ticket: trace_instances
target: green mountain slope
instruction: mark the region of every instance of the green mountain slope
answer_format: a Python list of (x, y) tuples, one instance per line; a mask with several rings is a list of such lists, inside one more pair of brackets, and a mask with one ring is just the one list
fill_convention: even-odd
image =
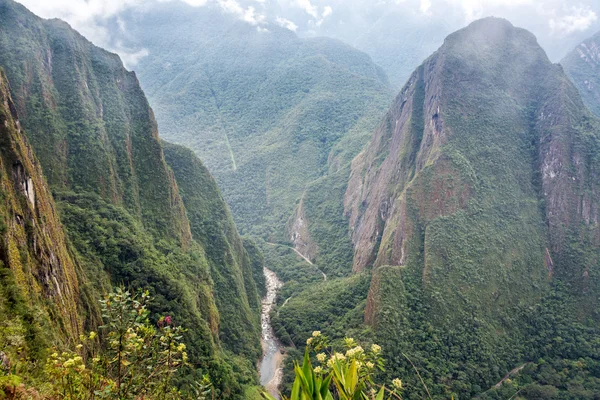
[(274, 26), (265, 32), (209, 7), (194, 8), (179, 4), (159, 5), (146, 13), (123, 17), (128, 27), (128, 37), (135, 38), (135, 44), (148, 49), (149, 54), (135, 67), (156, 113), (162, 133), (167, 139), (191, 148), (199, 155), (216, 179), (242, 232), (258, 235), (268, 240), (288, 242), (291, 234), (285, 231), (286, 222), (292, 215), (308, 183), (328, 173), (331, 152), (343, 140), (348, 140), (345, 150), (350, 160), (366, 142), (366, 134), (374, 127), (377, 116), (391, 99), (386, 76), (366, 55), (340, 42), (326, 38), (300, 39), (291, 32)]
[[(62, 21), (40, 19), (12, 0), (1, 0), (0, 5), (0, 66), (6, 70), (15, 106), (34, 152), (38, 156), (56, 200), (59, 213), (82, 266), (83, 273), (89, 277), (89, 289), (98, 296), (112, 285), (123, 283), (134, 288), (149, 288), (156, 301), (152, 306), (153, 318), (168, 315), (187, 328), (186, 338), (193, 370), (198, 374), (209, 372), (217, 388), (225, 398), (241, 398), (244, 384), (253, 384), (256, 380), (254, 365), (260, 354), (259, 300), (253, 271), (260, 263), (260, 254), (250, 247), (252, 259), (245, 249), (224, 203), (210, 175), (193, 155), (185, 153), (172, 166), (177, 171), (190, 171), (203, 181), (191, 184), (181, 176), (184, 199), (180, 193), (176, 176), (166, 162), (153, 114), (133, 72), (126, 71), (117, 56), (94, 46)], [(89, 298), (87, 304), (95, 303), (97, 299)]]
[(444, 45), (414, 72), (364, 151), (353, 162), (344, 208), (350, 221), (354, 251), (354, 271), (373, 267), (374, 271), (364, 321), (372, 327), (376, 340), (390, 349), (391, 369), (410, 371), (400, 352), (409, 352), (426, 364), (427, 374), (433, 372), (436, 391), (472, 396), (499, 378), (541, 347), (523, 348), (531, 318), (530, 310), (551, 292), (551, 286), (564, 285), (575, 300), (568, 305), (573, 320), (596, 317), (600, 239), (598, 213), (600, 122), (587, 111), (577, 92), (560, 67), (550, 63), (533, 35), (497, 18), (477, 21), (446, 38)]

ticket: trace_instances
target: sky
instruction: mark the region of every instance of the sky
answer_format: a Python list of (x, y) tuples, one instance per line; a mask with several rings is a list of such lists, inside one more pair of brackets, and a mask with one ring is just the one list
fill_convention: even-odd
[[(118, 53), (129, 68), (134, 67), (137, 62), (148, 54), (146, 49), (128, 48), (118, 37), (127, 31), (127, 26), (119, 18), (120, 13), (133, 9), (142, 12), (156, 2), (180, 1), (195, 7), (216, 7), (266, 33), (270, 25), (279, 25), (291, 30), (302, 36), (312, 36), (319, 35), (336, 37), (352, 44), (367, 32), (385, 16), (390, 14), (403, 16), (403, 23), (418, 23), (422, 27), (433, 29), (443, 23), (447, 29), (455, 30), (476, 19), (491, 15), (509, 18), (515, 25), (524, 27), (536, 34), (543, 46), (545, 42), (550, 46), (557, 43), (576, 44), (600, 29), (600, 0), (17, 0), (38, 15), (45, 18), (61, 18), (97, 45)], [(114, 32), (109, 21), (117, 21), (120, 32)], [(561, 52), (557, 51), (551, 58), (559, 56)]]

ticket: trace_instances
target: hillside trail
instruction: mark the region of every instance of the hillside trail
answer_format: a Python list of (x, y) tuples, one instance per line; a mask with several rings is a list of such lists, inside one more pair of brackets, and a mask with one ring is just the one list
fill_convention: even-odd
[(321, 273), (325, 282), (327, 279), (327, 275), (317, 266), (305, 256), (301, 253), (295, 248), (291, 246), (283, 244), (278, 243), (266, 242), (266, 244), (274, 246), (281, 246), (286, 247), (292, 250), (305, 261), (310, 265), (316, 268), (319, 273)]

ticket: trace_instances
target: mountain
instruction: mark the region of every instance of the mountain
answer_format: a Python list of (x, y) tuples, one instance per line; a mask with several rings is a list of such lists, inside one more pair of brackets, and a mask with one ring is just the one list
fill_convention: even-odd
[[(522, 388), (528, 399), (550, 392), (571, 398), (584, 398), (597, 389), (595, 369), (600, 359), (597, 340), (600, 335), (597, 309), (600, 242), (599, 210), (600, 170), (600, 121), (587, 110), (577, 91), (559, 65), (552, 64), (532, 34), (501, 19), (484, 18), (448, 36), (441, 47), (414, 71), (364, 149), (353, 161), (343, 203), (352, 242), (355, 279), (371, 271), (368, 294), (349, 280), (340, 288), (326, 281), (295, 296), (280, 309), (276, 323), (298, 344), (320, 327), (331, 337), (339, 336), (340, 325), (357, 336), (384, 346), (387, 361), (385, 377), (401, 376), (407, 381), (406, 398), (427, 398), (421, 379), (413, 373), (416, 367), (434, 398), (508, 398)], [(502, 377), (522, 364), (524, 372), (511, 378), (515, 382), (502, 385)], [(577, 372), (570, 367), (582, 356), (588, 364)], [(361, 309), (366, 329), (355, 318)], [(334, 320), (321, 311), (333, 309)], [(302, 315), (303, 326), (295, 314)]]
[(564, 69), (566, 74), (570, 77), (575, 85), (578, 89), (584, 101), (591, 111), (600, 116), (600, 66), (599, 55), (600, 33), (599, 33), (582, 42), (566, 56), (560, 62)]
[[(219, 392), (228, 398), (241, 398), (244, 385), (256, 383), (255, 363), (260, 354), (259, 290), (254, 279), (261, 267), (260, 255), (250, 242), (243, 242), (213, 178), (194, 155), (166, 143), (164, 152), (153, 113), (134, 73), (126, 70), (117, 56), (96, 47), (60, 20), (42, 20), (11, 0), (0, 0), (0, 65), (6, 72), (13, 102), (9, 102), (11, 111), (19, 115), (20, 123), (31, 146), (15, 145), (20, 153), (8, 153), (6, 185), (23, 186), (28, 197), (32, 178), (37, 209), (46, 212), (34, 218), (36, 210), (17, 193), (5, 199), (12, 208), (6, 208), (8, 258), (2, 261), (13, 272), (6, 277), (28, 285), (32, 301), (37, 297), (50, 298), (54, 306), (51, 316), (60, 316), (67, 334), (76, 335), (84, 323), (93, 325), (93, 314), (99, 297), (114, 285), (123, 284), (134, 289), (149, 289), (153, 297), (152, 318), (168, 315), (188, 329), (185, 335), (193, 374), (209, 373)], [(14, 252), (26, 233), (35, 246), (31, 265), (19, 266)], [(45, 177), (57, 203), (55, 212), (49, 193), (43, 189)], [(52, 251), (46, 249), (52, 239), (55, 247)], [(23, 227), (15, 226), (18, 219)]]
[(286, 230), (287, 221), (293, 215), (307, 184), (327, 175), (336, 153), (344, 153), (344, 159), (333, 164), (347, 163), (364, 145), (380, 114), (392, 99), (387, 78), (368, 56), (338, 41), (326, 38), (300, 39), (292, 32), (276, 26), (260, 29), (210, 6), (197, 8), (175, 3), (159, 4), (143, 13), (135, 12), (121, 16), (127, 27), (128, 45), (149, 50), (136, 67), (140, 80), (156, 113), (161, 132), (166, 139), (191, 148), (200, 157), (216, 179), (242, 233), (258, 236), (273, 242), (289, 242), (293, 233)]

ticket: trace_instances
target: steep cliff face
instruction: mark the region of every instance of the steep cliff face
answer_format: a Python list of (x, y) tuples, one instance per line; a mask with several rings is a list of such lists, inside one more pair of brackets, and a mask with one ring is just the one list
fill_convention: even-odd
[(83, 327), (80, 315), (82, 307), (78, 269), (57, 214), (55, 205), (38, 161), (22, 130), (4, 73), (0, 70), (0, 307), (0, 343), (10, 360), (19, 351), (28, 357), (38, 358), (50, 344), (49, 339), (66, 342), (77, 337)]
[[(413, 73), (363, 152), (354, 159), (345, 199), (345, 212), (349, 220), (354, 249), (353, 271), (374, 270), (364, 318), (380, 341), (394, 349), (411, 348), (414, 354), (424, 350), (427, 360), (446, 365), (451, 370), (462, 369), (470, 378), (472, 392), (475, 382), (483, 387), (498, 377), (497, 368), (511, 370), (521, 351), (530, 310), (547, 294), (551, 283), (561, 281), (578, 300), (569, 305), (572, 317), (594, 316), (599, 272), (600, 231), (598, 213), (600, 122), (587, 111), (578, 93), (559, 66), (551, 64), (533, 35), (498, 18), (480, 20), (447, 37), (442, 47), (430, 57)], [(418, 332), (431, 332), (430, 344), (420, 346)], [(471, 346), (468, 355), (457, 356), (456, 349)], [(480, 372), (474, 375), (468, 371), (475, 364)], [(493, 356), (493, 368), (485, 359)]]
[[(229, 210), (214, 179), (192, 151), (181, 146), (163, 142), (165, 157), (169, 165), (174, 171), (190, 221), (193, 237), (203, 248), (209, 265), (211, 277), (214, 283), (214, 295), (220, 315), (220, 323), (219, 336), (223, 344), (230, 350), (256, 358), (260, 357), (259, 328), (260, 301), (253, 275), (262, 275), (262, 263), (250, 258), (238, 233)], [(254, 258), (260, 257), (257, 253)]]
[(5, 70), (12, 87), (14, 101), (30, 140), (54, 190), (67, 190), (75, 188), (98, 194), (112, 203), (122, 205), (133, 214), (141, 217), (145, 227), (164, 237), (177, 236), (183, 244), (190, 241), (190, 231), (173, 176), (165, 164), (153, 114), (139, 85), (135, 73), (125, 70), (118, 56), (97, 48), (62, 21), (40, 19), (12, 0), (2, 0), (0, 4), (0, 64)]

